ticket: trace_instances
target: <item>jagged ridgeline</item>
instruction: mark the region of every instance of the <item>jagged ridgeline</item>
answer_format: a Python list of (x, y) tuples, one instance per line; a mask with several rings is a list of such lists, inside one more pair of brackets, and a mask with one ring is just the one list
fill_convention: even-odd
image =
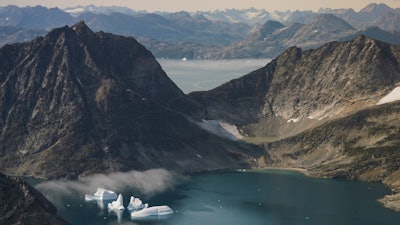
[(201, 129), (189, 119), (193, 112), (201, 111), (196, 103), (190, 100), (166, 75), (152, 54), (133, 38), (118, 36), (102, 32), (94, 33), (82, 21), (71, 27), (67, 26), (53, 30), (45, 36), (28, 43), (8, 45), (0, 49), (0, 170), (6, 173), (42, 177), (71, 177), (98, 172), (123, 171), (134, 169), (164, 168), (182, 171), (211, 170), (244, 166), (245, 157), (241, 152), (257, 151), (256, 147), (232, 142), (213, 135)]

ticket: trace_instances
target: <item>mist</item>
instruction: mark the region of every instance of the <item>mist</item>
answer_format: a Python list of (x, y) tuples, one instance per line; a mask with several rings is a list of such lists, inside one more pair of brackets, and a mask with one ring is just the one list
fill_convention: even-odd
[[(106, 174), (96, 174), (76, 181), (64, 180), (45, 181), (35, 186), (41, 193), (57, 193), (57, 197), (63, 197), (73, 195), (93, 194), (98, 187), (109, 189), (119, 193), (126, 191), (130, 191), (136, 195), (148, 197), (173, 189), (178, 184), (184, 181), (186, 178), (182, 175), (162, 169), (151, 169), (153, 170), (142, 171), (118, 172), (105, 175)], [(54, 195), (45, 194), (48, 199), (57, 201), (51, 197)]]

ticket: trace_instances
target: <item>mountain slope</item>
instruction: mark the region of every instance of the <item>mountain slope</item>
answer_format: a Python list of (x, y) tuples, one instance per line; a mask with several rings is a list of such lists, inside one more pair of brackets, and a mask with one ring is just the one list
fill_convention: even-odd
[(290, 138), (271, 143), (265, 144), (266, 154), (261, 160), (261, 165), (266, 165), (280, 167), (287, 167), (306, 168), (311, 175), (323, 177), (340, 177), (352, 179), (371, 181), (380, 181), (390, 186), (396, 193), (384, 197), (381, 201), (388, 207), (400, 211), (400, 136), (400, 103), (396, 102), (378, 106), (374, 106), (335, 120), (330, 121), (322, 125)]
[(289, 49), (272, 61), (265, 67), (250, 73), (241, 78), (233, 80), (215, 89), (205, 92), (196, 92), (191, 94), (196, 100), (203, 103), (209, 119), (222, 119), (241, 126), (249, 136), (271, 136), (276, 138), (293, 135), (327, 119), (338, 117), (352, 111), (374, 105), (382, 95), (391, 90), (400, 80), (399, 58), (400, 52), (400, 47), (386, 44), (360, 35), (354, 40), (346, 42), (332, 42), (317, 49), (304, 51), (295, 47)]
[(0, 224), (5, 225), (11, 225), (15, 224), (26, 225), (34, 224), (55, 225), (66, 225), (69, 223), (58, 217), (56, 208), (38, 191), (25, 182), (18, 178), (10, 177), (0, 173)]
[(191, 112), (198, 110), (198, 105), (185, 96), (167, 76), (152, 54), (134, 39), (100, 32), (94, 34), (82, 21), (72, 27), (64, 27), (53, 30), (46, 36), (24, 44), (9, 45), (0, 49), (0, 110), (0, 170), (7, 173), (40, 177), (72, 177), (97, 172), (124, 171), (134, 169), (164, 168), (184, 171), (218, 169), (245, 166), (243, 151), (257, 152), (256, 147), (230, 141), (215, 136), (201, 129), (190, 118)]

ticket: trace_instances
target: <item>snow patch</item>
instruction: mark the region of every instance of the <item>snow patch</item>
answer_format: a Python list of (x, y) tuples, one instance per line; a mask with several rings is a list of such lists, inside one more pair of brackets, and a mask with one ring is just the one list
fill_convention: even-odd
[(293, 118), (291, 119), (290, 119), (286, 122), (289, 123), (291, 122), (296, 123), (300, 121), (300, 118)]
[(243, 138), (236, 126), (217, 120), (202, 120), (204, 121), (198, 123), (199, 126), (204, 129), (218, 136), (232, 140), (236, 141)]
[(400, 87), (397, 87), (387, 95), (378, 101), (376, 105), (380, 105), (393, 102), (395, 101), (399, 101), (400, 99)]
[(84, 12), (84, 8), (82, 7), (76, 7), (78, 8), (73, 8), (67, 9), (64, 11), (71, 14), (75, 14)]

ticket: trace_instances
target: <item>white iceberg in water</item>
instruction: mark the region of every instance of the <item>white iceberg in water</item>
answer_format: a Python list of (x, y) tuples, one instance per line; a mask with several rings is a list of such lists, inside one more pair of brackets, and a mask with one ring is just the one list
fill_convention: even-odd
[(113, 191), (102, 188), (97, 188), (97, 191), (92, 195), (85, 195), (85, 199), (86, 201), (97, 200), (113, 200), (117, 199), (117, 194)]
[(111, 210), (117, 210), (121, 211), (126, 209), (125, 208), (123, 204), (123, 197), (120, 193), (117, 199), (118, 200), (113, 201), (113, 202), (108, 204), (108, 209)]
[(138, 198), (133, 197), (135, 196), (131, 196), (130, 201), (127, 207), (127, 209), (131, 211), (138, 210), (145, 208), (147, 208), (148, 204), (143, 204), (141, 200)]
[(155, 206), (146, 208), (136, 211), (131, 212), (131, 217), (134, 218), (139, 218), (155, 216), (166, 216), (174, 213), (172, 209), (168, 206), (164, 205), (160, 206)]

